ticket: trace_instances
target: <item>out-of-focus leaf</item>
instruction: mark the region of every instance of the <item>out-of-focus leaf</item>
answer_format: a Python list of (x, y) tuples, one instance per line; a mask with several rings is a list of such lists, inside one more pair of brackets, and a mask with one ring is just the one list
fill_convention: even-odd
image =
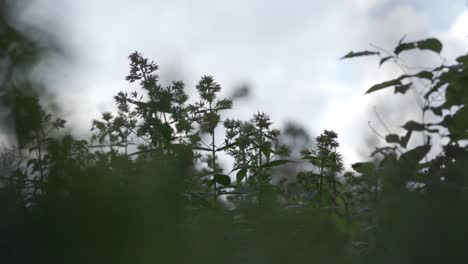
[(356, 172), (364, 174), (368, 174), (374, 172), (375, 170), (375, 166), (373, 163), (369, 162), (358, 162), (360, 163), (356, 163), (352, 164), (352, 167)]
[(425, 130), (425, 125), (414, 121), (408, 121), (403, 127), (405, 130), (410, 131), (421, 131)]
[(289, 160), (273, 160), (275, 161), (268, 162), (262, 165), (262, 167), (270, 167), (279, 166), (285, 164), (293, 162)]
[(373, 86), (369, 89), (367, 90), (365, 94), (368, 94), (376, 91), (381, 89), (393, 86), (401, 85), (401, 81), (399, 79), (396, 79), (392, 80), (380, 83)]
[(383, 65), (387, 60), (388, 62), (388, 60), (393, 58), (393, 56), (389, 56), (382, 58), (379, 63), (379, 67)]
[(430, 71), (422, 71), (418, 73), (412, 76), (416, 77), (430, 80), (432, 80), (433, 76), (433, 73)]
[(430, 145), (424, 145), (415, 148), (402, 154), (400, 158), (401, 161), (404, 161), (413, 163), (417, 163), (425, 157), (431, 148)]
[(395, 86), (394, 94), (395, 93), (399, 93), (404, 94), (411, 88), (412, 84), (413, 83), (407, 83), (409, 84), (399, 85)]
[(229, 176), (228, 175), (220, 174), (214, 174), (214, 181), (226, 187), (231, 185), (231, 180)]
[(366, 51), (355, 52), (351, 51), (347, 54), (341, 58), (339, 59), (345, 59), (357, 57), (373, 55), (379, 55), (380, 53), (381, 52), (369, 51), (366, 50)]
[(422, 50), (430, 50), (434, 52), (439, 53), (441, 52), (443, 46), (441, 42), (438, 39), (434, 38), (427, 38), (429, 39), (422, 40), (417, 42), (417, 47)]
[(243, 168), (245, 169), (241, 169), (237, 172), (236, 177), (237, 184), (240, 184), (242, 180), (246, 177), (247, 173), (247, 169)]
[(407, 145), (411, 136), (412, 132), (412, 130), (408, 130), (405, 136), (401, 138), (400, 143), (400, 145), (404, 148), (406, 148)]
[(400, 143), (400, 140), (398, 135), (396, 134), (390, 134), (385, 137), (387, 143)]
[(442, 49), (442, 44), (438, 39), (434, 38), (429, 38), (427, 39), (415, 42), (399, 43), (399, 45), (395, 48), (394, 53), (398, 55), (402, 52), (405, 51), (411, 50), (417, 48), (421, 50), (430, 50), (437, 53), (440, 53)]
[(394, 53), (398, 55), (402, 52), (404, 51), (411, 50), (416, 48), (416, 46), (414, 42), (410, 42), (408, 43), (401, 43), (395, 48)]

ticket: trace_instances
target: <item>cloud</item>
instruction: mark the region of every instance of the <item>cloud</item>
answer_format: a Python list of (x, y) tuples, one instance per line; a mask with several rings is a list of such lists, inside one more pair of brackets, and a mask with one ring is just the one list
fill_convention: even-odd
[(360, 9), (366, 11), (370, 10), (370, 9), (379, 7), (383, 5), (388, 2), (390, 1), (386, 0), (353, 0), (353, 1), (357, 6)]

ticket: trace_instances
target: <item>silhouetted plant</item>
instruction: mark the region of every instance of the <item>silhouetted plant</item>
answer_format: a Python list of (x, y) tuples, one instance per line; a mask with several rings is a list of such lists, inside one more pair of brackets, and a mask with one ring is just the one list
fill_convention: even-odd
[[(392, 60), (404, 70), (404, 74), (395, 79), (372, 86), (366, 93), (371, 93), (394, 86), (394, 92), (404, 94), (411, 89), (418, 89), (422, 95), (415, 98), (421, 109), (423, 118), (419, 121), (409, 120), (402, 127), (407, 131), (405, 135), (389, 134), (384, 139), (395, 146), (378, 148), (372, 155), (380, 158), (375, 162), (354, 163), (353, 168), (362, 175), (364, 182), (370, 182), (365, 179), (374, 179), (372, 184), (374, 221), (371, 227), (379, 232), (374, 231), (375, 239), (369, 246), (373, 261), (388, 260), (403, 263), (413, 263), (417, 256), (426, 256), (418, 258), (421, 263), (435, 263), (450, 261), (458, 261), (464, 257), (463, 251), (459, 245), (466, 242), (466, 225), (460, 223), (468, 219), (468, 215), (460, 211), (467, 196), (463, 190), (466, 186), (464, 171), (468, 169), (468, 149), (464, 141), (468, 139), (468, 112), (466, 106), (468, 99), (468, 66), (468, 55), (458, 57), (454, 65), (444, 65), (445, 61), (439, 66), (412, 73), (401, 63), (400, 54), (415, 49), (432, 51), (438, 54), (442, 51), (442, 44), (438, 39), (431, 38), (420, 41), (408, 42), (400, 41), (393, 52), (380, 49), (375, 51), (351, 52), (343, 58), (371, 55), (381, 56), (380, 65)], [(424, 133), (426, 144), (407, 150), (408, 142), (415, 133)], [(443, 142), (441, 138), (446, 139), (439, 154), (434, 158), (427, 157), (435, 141)], [(438, 233), (425, 241), (423, 233)], [(424, 116), (434, 115), (431, 121), (425, 121)], [(453, 229), (453, 221), (458, 222), (457, 227)], [(404, 232), (412, 233), (404, 237)], [(416, 82), (424, 85), (415, 86)], [(395, 217), (405, 217), (400, 220)]]
[(211, 180), (208, 181), (208, 185), (213, 187), (213, 194), (216, 199), (220, 188), (218, 188), (217, 183), (225, 187), (229, 187), (231, 183), (230, 177), (222, 173), (221, 169), (217, 164), (217, 153), (225, 150), (225, 146), (219, 145), (216, 144), (216, 129), (221, 121), (221, 111), (227, 110), (232, 108), (232, 101), (228, 99), (217, 99), (221, 86), (216, 82), (212, 76), (203, 76), (196, 88), (199, 94), (200, 100), (194, 104), (190, 106), (190, 111), (193, 116), (193, 120), (199, 124), (201, 134), (206, 133), (210, 136), (211, 144), (206, 144), (201, 140), (200, 142), (205, 146), (197, 146), (197, 150), (204, 151), (208, 153), (204, 159), (210, 170), (210, 176)]

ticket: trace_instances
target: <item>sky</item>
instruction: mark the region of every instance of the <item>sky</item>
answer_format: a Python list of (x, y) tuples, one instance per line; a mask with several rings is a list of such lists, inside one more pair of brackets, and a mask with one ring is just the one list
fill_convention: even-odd
[[(38, 28), (56, 37), (65, 52), (61, 56), (49, 58), (40, 65), (36, 74), (58, 96), (62, 115), (66, 118), (74, 133), (83, 136), (88, 135), (92, 119), (99, 117), (101, 112), (115, 110), (112, 96), (122, 90), (132, 90), (137, 88), (124, 81), (129, 69), (127, 55), (136, 50), (158, 63), (162, 83), (168, 83), (174, 80), (184, 80), (191, 96), (195, 96), (195, 85), (202, 75), (213, 75), (223, 88), (223, 96), (230, 96), (238, 86), (247, 85), (251, 88), (250, 98), (235, 102), (234, 109), (227, 116), (247, 120), (258, 111), (266, 112), (280, 129), (286, 121), (300, 122), (314, 137), (327, 128), (339, 133), (340, 150), (347, 165), (365, 159), (369, 152), (369, 145), (382, 145), (386, 142), (376, 140), (368, 124), (369, 120), (377, 132), (400, 131), (405, 119), (418, 114), (414, 107), (414, 98), (406, 98), (391, 95), (391, 91), (364, 96), (364, 92), (373, 84), (390, 78), (399, 72), (392, 66), (379, 68), (377, 59), (338, 60), (348, 51), (369, 49), (371, 43), (391, 50), (404, 34), (409, 41), (432, 37), (439, 37), (445, 45), (442, 54), (449, 61), (468, 50), (468, 6), (466, 0), (348, 0), (306, 1), (238, 0), (232, 1), (194, 0), (34, 0), (21, 11), (21, 21), (26, 25)], [(408, 60), (420, 63), (437, 63), (437, 58), (425, 59), (432, 54), (422, 53)], [(402, 117), (402, 108), (407, 114)]]

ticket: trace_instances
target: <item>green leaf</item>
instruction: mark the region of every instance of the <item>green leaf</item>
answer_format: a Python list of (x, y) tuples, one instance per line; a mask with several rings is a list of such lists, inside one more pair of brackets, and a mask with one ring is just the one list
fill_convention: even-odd
[(275, 161), (268, 162), (262, 165), (262, 167), (271, 167), (278, 166), (288, 163), (293, 162), (289, 160), (273, 160)]
[(422, 71), (418, 73), (412, 76), (416, 77), (430, 80), (432, 80), (433, 76), (433, 73), (430, 71)]
[(402, 52), (404, 51), (411, 50), (416, 48), (416, 44), (414, 42), (410, 42), (408, 43), (401, 43), (395, 48), (394, 53), (398, 55)]
[(387, 143), (400, 143), (400, 140), (398, 135), (396, 134), (390, 134), (385, 137)]
[(365, 50), (367, 51), (355, 52), (351, 51), (343, 57), (339, 59), (345, 59), (357, 57), (364, 56), (375, 55), (379, 55), (380, 53), (381, 52), (369, 51)]
[(394, 58), (392, 57), (394, 56), (388, 56), (383, 58), (382, 58), (379, 63), (379, 67), (383, 65), (382, 64), (389, 60), (390, 59)]
[(407, 83), (409, 84), (399, 85), (395, 86), (394, 94), (395, 93), (399, 93), (404, 94), (411, 88), (412, 84), (413, 83)]
[(398, 46), (395, 48), (394, 53), (398, 55), (402, 52), (405, 51), (411, 50), (417, 48), (421, 50), (430, 50), (432, 51), (440, 54), (440, 53), (442, 49), (442, 44), (438, 39), (434, 38), (429, 38), (427, 39), (415, 42), (410, 42), (404, 43), (400, 42)]
[(425, 125), (414, 121), (408, 121), (403, 127), (405, 130), (410, 131), (421, 131), (425, 130)]
[(412, 130), (408, 130), (408, 131), (405, 136), (401, 138), (400, 145), (404, 148), (406, 148), (407, 145), (411, 136), (412, 132)]
[(214, 174), (214, 181), (226, 187), (226, 186), (230, 186), (231, 182), (231, 180), (229, 176), (228, 175), (220, 174)]
[(398, 44), (404, 43), (403, 42), (406, 37), (406, 34), (404, 35), (403, 36), (399, 41)]
[(360, 163), (356, 163), (352, 164), (352, 167), (355, 171), (359, 173), (366, 174), (371, 173), (375, 171), (375, 167), (373, 163), (369, 162), (358, 162)]
[(425, 157), (430, 150), (430, 145), (422, 145), (424, 146), (420, 146), (413, 149), (404, 153), (400, 156), (400, 160), (403, 161), (413, 163), (417, 163)]
[(438, 39), (434, 38), (428, 38), (428, 39), (420, 41), (419, 40), (416, 44), (419, 49), (424, 50), (430, 50), (432, 51), (440, 54), (441, 51), (443, 46), (441, 42)]
[(266, 160), (270, 159), (271, 154), (271, 150), (270, 146), (271, 148), (270, 144), (266, 144), (261, 147), (261, 151), (265, 156), (268, 159)]
[(242, 180), (246, 177), (247, 173), (247, 169), (245, 168), (240, 170), (239, 170), (236, 175), (236, 178), (237, 184), (240, 184)]
[(193, 150), (197, 150), (208, 151), (213, 151), (211, 149), (203, 147), (197, 146), (192, 147)]
[(376, 91), (381, 89), (393, 86), (402, 85), (400, 80), (396, 79), (392, 80), (380, 83), (373, 86), (369, 89), (367, 90), (365, 94), (368, 94)]
[(468, 55), (463, 55), (465, 56), (461, 56), (457, 58), (456, 59), (457, 62), (460, 63), (468, 64)]
[(303, 159), (309, 160), (312, 164), (316, 165), (321, 163), (322, 159), (322, 158), (315, 156), (304, 156)]
[(432, 107), (430, 108), (431, 110), (435, 115), (442, 116), (442, 112), (443, 108), (441, 107)]

